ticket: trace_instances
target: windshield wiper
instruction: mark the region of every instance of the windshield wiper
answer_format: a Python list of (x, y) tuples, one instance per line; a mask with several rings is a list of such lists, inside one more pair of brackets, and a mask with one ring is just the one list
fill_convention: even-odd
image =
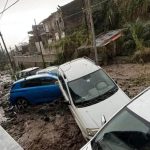
[(104, 95), (107, 95), (107, 97), (113, 95), (118, 89), (116, 86), (114, 87), (105, 93)]

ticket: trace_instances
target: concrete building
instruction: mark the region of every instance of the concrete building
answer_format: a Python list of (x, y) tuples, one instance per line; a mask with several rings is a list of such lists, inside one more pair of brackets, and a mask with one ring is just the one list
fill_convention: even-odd
[(21, 64), (26, 64), (27, 66), (34, 66), (38, 64), (36, 63), (41, 63), (41, 50), (45, 60), (48, 63), (53, 63), (57, 58), (58, 53), (62, 53), (62, 47), (58, 47), (52, 46), (50, 45), (55, 45), (59, 40), (72, 33), (72, 32), (83, 24), (84, 16), (82, 9), (83, 3), (82, 5), (82, 0), (75, 0), (63, 6), (58, 6), (58, 7), (57, 11), (53, 13), (47, 18), (42, 21), (37, 25), (33, 25), (32, 27), (32, 31), (28, 31), (29, 39), (28, 49), (29, 53), (25, 56), (16, 56), (14, 57), (16, 65), (17, 67)]

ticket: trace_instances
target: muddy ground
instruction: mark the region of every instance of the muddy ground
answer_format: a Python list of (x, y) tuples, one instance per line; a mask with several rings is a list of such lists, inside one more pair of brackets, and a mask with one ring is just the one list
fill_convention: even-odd
[[(8, 104), (5, 97), (1, 102), (1, 106), (4, 108), (6, 117), (8, 118), (7, 121), (3, 122), (2, 125), (13, 138), (26, 150), (77, 150), (81, 148), (85, 144), (85, 140), (83, 139), (82, 135), (73, 118), (69, 111), (68, 107), (60, 102), (55, 104), (48, 104), (31, 107), (25, 112), (18, 112), (13, 109), (8, 109)], [(117, 64), (103, 67), (108, 72), (111, 77), (115, 79), (121, 88), (125, 91), (127, 91), (131, 98), (137, 94), (150, 85), (150, 64), (143, 65), (133, 64)]]

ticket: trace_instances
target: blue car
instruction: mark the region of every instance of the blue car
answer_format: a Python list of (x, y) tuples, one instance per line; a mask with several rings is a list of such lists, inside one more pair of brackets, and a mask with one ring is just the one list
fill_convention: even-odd
[(57, 77), (53, 75), (47, 74), (40, 74), (36, 75), (30, 76), (17, 81), (12, 85), (10, 92), (10, 96), (9, 101), (10, 101), (12, 105), (16, 105), (18, 108), (19, 109), (24, 109), (30, 104), (36, 104), (40, 103), (53, 102), (53, 101), (62, 97), (62, 94), (59, 87)]

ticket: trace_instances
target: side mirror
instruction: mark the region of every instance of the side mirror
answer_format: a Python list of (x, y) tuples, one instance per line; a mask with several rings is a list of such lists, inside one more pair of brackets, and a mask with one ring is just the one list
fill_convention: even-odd
[(64, 104), (69, 105), (70, 105), (70, 102), (68, 101), (64, 101)]
[(103, 126), (106, 122), (106, 119), (104, 115), (102, 115), (101, 119), (101, 123)]

